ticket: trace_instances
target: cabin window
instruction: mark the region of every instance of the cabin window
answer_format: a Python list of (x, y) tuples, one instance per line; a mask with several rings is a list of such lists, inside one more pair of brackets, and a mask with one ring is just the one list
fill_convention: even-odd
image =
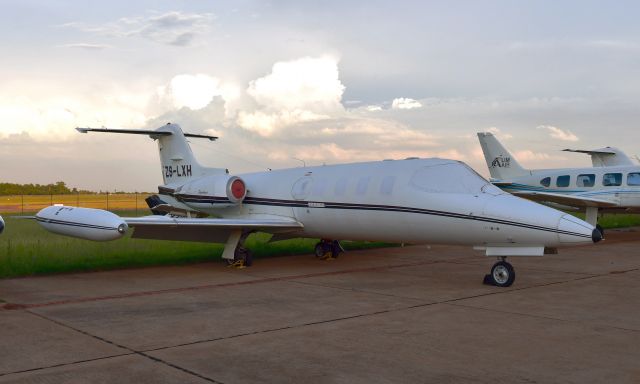
[(544, 177), (540, 182), (541, 185), (545, 187), (549, 187), (551, 182), (551, 178), (549, 177)]
[(607, 173), (603, 175), (603, 186), (620, 186), (622, 183), (622, 174), (620, 173)]
[(334, 192), (336, 196), (341, 196), (345, 195), (347, 187), (347, 179), (345, 178), (340, 178), (336, 183)]
[(630, 186), (640, 186), (640, 173), (636, 172), (637, 173), (629, 173), (627, 179), (627, 185)]
[(356, 194), (359, 195), (365, 195), (367, 190), (370, 179), (370, 177), (363, 177), (358, 180), (358, 182), (356, 188)]
[(381, 183), (380, 189), (380, 193), (384, 195), (391, 195), (396, 178), (396, 176), (387, 176), (385, 177), (384, 177)]
[(557, 177), (556, 184), (557, 187), (568, 187), (570, 183), (570, 175), (563, 175)]
[(578, 175), (576, 183), (578, 187), (593, 187), (595, 183), (595, 175), (593, 174), (582, 174)]

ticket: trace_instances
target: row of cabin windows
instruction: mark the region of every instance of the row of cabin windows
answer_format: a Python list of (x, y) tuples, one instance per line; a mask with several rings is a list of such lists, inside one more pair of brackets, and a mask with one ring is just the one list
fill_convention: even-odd
[[(607, 173), (603, 175), (602, 182), (602, 186), (622, 186), (623, 174), (621, 173)], [(576, 183), (576, 187), (593, 187), (595, 184), (596, 174), (581, 174), (577, 176)], [(627, 186), (640, 186), (640, 172), (636, 172), (627, 174)], [(569, 187), (571, 180), (571, 175), (563, 175), (556, 178), (556, 187)], [(551, 177), (545, 177), (540, 182), (541, 186), (548, 187), (551, 185)]]

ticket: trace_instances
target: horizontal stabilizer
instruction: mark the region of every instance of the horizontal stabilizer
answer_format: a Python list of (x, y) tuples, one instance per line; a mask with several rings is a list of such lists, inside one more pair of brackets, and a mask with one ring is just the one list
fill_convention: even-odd
[[(153, 138), (164, 136), (170, 136), (174, 133), (167, 131), (149, 130), (127, 129), (94, 128), (81, 128), (79, 127), (75, 129), (80, 133), (97, 132), (113, 133), (130, 134), (134, 134), (147, 135)], [(207, 139), (213, 141), (219, 138), (216, 136), (203, 135), (199, 134), (184, 133), (184, 137), (201, 138)]]
[(607, 147), (593, 150), (571, 149), (563, 149), (563, 151), (569, 152), (582, 153), (590, 155), (592, 160), (592, 164), (594, 167), (617, 166), (630, 166), (634, 165), (631, 159), (622, 151), (613, 147)]
[(618, 207), (619, 204), (610, 201), (575, 195), (569, 195), (546, 192), (526, 191), (514, 191), (513, 194), (520, 197), (535, 201), (544, 202), (551, 202), (569, 206), (580, 207), (588, 207), (609, 208)]

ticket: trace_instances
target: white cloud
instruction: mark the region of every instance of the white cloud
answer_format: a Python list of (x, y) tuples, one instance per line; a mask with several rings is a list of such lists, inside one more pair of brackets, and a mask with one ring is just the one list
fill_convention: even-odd
[(237, 124), (248, 130), (254, 131), (263, 136), (268, 136), (280, 129), (297, 123), (327, 119), (344, 113), (344, 108), (340, 102), (345, 88), (340, 81), (336, 58), (322, 57), (317, 58), (305, 57), (294, 61), (278, 62), (273, 65), (271, 73), (265, 76), (250, 82), (247, 92), (258, 104), (258, 108), (252, 112), (242, 111), (238, 114)]
[(104, 95), (98, 100), (83, 100), (71, 97), (61, 96), (34, 100), (26, 97), (8, 98), (0, 98), (0, 119), (4, 122), (0, 127), (0, 138), (26, 132), (35, 140), (63, 141), (72, 137), (76, 134), (73, 128), (79, 126), (139, 127), (144, 125), (148, 118), (140, 109), (137, 103), (138, 96), (127, 97), (123, 95), (114, 96)]
[(500, 136), (501, 139), (509, 139), (513, 138), (513, 135), (509, 134), (502, 133), (500, 129), (496, 127), (491, 127), (485, 130), (495, 135), (496, 136)]
[(121, 18), (116, 21), (97, 26), (79, 22), (64, 23), (62, 27), (69, 27), (78, 29), (82, 31), (99, 35), (113, 37), (142, 37), (158, 43), (179, 46), (187, 46), (192, 44), (197, 36), (209, 31), (215, 18), (212, 13), (185, 13), (178, 11), (171, 11), (162, 14)]
[(564, 130), (554, 126), (546, 125), (541, 125), (536, 128), (538, 129), (547, 130), (550, 136), (553, 138), (564, 141), (577, 141), (580, 139), (574, 134), (568, 130)]
[(545, 153), (542, 153), (534, 152), (530, 150), (523, 150), (521, 151), (516, 151), (514, 157), (519, 161), (524, 161), (522, 162), (531, 161), (545, 160), (550, 159), (549, 155)]
[(219, 79), (202, 74), (193, 75), (185, 74), (174, 76), (166, 89), (164, 86), (159, 89), (161, 96), (167, 96), (171, 98), (174, 107), (178, 108), (187, 107), (193, 110), (204, 108), (212, 101), (214, 97), (222, 94), (219, 88), (220, 84)]
[(410, 98), (397, 98), (392, 101), (392, 109), (410, 109), (421, 108), (422, 104), (418, 101)]

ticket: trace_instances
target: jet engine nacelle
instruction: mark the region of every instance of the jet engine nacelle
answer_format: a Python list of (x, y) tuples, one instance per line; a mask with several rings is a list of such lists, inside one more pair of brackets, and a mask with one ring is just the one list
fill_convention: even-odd
[(178, 199), (193, 204), (203, 203), (211, 206), (223, 208), (237, 205), (243, 201), (247, 193), (247, 189), (244, 181), (239, 176), (221, 175), (216, 175), (192, 181), (181, 188), (175, 194)]
[(125, 235), (129, 227), (124, 220), (113, 213), (98, 209), (85, 208), (66, 206), (50, 206), (39, 211), (35, 216), (38, 223), (51, 232), (63, 235), (96, 241), (107, 241), (119, 239)]

